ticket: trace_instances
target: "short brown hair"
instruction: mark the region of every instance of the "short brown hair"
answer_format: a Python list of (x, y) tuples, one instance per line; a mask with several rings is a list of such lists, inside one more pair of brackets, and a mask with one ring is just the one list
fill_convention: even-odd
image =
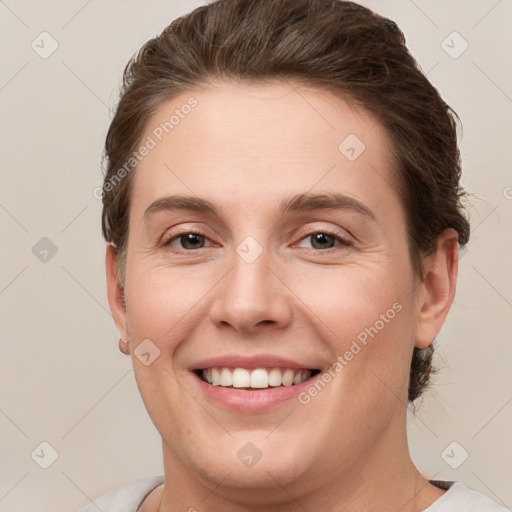
[[(406, 212), (410, 256), (415, 272), (423, 279), (422, 257), (434, 251), (437, 238), (446, 228), (454, 228), (458, 233), (460, 247), (468, 243), (470, 227), (461, 203), (465, 193), (460, 186), (461, 168), (456, 129), (456, 115), (425, 76), (405, 45), (405, 37), (395, 23), (356, 3), (338, 0), (217, 0), (173, 21), (160, 35), (148, 41), (128, 63), (124, 71), (121, 96), (107, 135), (104, 156), (107, 162), (103, 192), (102, 228), (104, 237), (117, 249), (121, 284), (124, 279), (124, 257), (127, 241), (130, 194), (133, 173), (123, 173), (123, 180), (114, 181), (119, 171), (139, 144), (148, 119), (164, 102), (181, 93), (203, 88), (214, 79), (262, 81), (289, 79), (342, 95), (377, 115), (391, 139), (396, 163), (395, 184)], [(432, 370), (433, 346), (423, 350), (414, 348), (411, 364), (408, 400), (412, 402), (421, 395), (428, 385)]]

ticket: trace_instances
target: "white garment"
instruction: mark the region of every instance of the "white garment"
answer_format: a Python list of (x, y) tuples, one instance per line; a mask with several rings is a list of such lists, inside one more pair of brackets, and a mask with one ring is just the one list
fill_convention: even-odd
[[(162, 484), (164, 480), (163, 476), (154, 476), (137, 480), (121, 486), (105, 494), (78, 512), (113, 512), (135, 512), (145, 498), (153, 489)], [(454, 482), (444, 494), (423, 512), (512, 512), (482, 494), (466, 487), (460, 482)]]
[(469, 489), (460, 482), (454, 482), (446, 492), (429, 507), (422, 512), (511, 512), (510, 510), (503, 507), (486, 496), (476, 491)]
[(153, 489), (162, 484), (164, 480), (163, 476), (154, 476), (136, 480), (116, 488), (103, 495), (87, 506), (77, 512), (136, 512), (144, 499)]

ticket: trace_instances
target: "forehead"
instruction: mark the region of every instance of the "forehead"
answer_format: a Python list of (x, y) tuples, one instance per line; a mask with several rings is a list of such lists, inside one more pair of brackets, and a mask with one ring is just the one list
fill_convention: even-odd
[(137, 166), (132, 194), (132, 209), (140, 209), (161, 196), (172, 193), (206, 196), (221, 203), (244, 204), (246, 208), (260, 208), (284, 197), (312, 190), (343, 192), (356, 198), (362, 196), (378, 209), (391, 200), (399, 202), (393, 185), (392, 160), (388, 137), (383, 127), (371, 113), (353, 103), (325, 90), (302, 86), (293, 82), (255, 83), (217, 82), (200, 91), (185, 92), (163, 104), (147, 122), (140, 144), (151, 146)]

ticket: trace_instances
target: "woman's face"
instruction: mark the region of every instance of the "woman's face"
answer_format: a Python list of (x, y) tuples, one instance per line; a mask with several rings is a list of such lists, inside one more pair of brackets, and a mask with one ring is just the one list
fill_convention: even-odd
[(312, 474), (326, 480), (368, 463), (387, 447), (405, 441), (405, 418), (410, 362), (414, 346), (427, 347), (443, 321), (425, 318), (428, 290), (412, 271), (406, 234), (406, 219), (394, 184), (389, 141), (383, 128), (372, 115), (326, 92), (277, 82), (265, 85), (218, 82), (199, 92), (185, 93), (162, 106), (148, 122), (140, 144), (150, 149), (141, 151), (133, 182), (124, 289), (127, 311), (125, 318), (110, 272), (111, 303), (119, 329), (129, 340), (136, 379), (146, 407), (163, 440), (164, 456), (203, 478), (233, 486), (258, 487), (302, 481), (305, 488), (313, 484)]

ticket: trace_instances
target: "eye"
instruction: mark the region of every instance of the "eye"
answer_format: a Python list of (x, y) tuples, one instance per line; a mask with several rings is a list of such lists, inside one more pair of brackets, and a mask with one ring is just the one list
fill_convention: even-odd
[(183, 249), (187, 251), (198, 249), (205, 247), (205, 243), (208, 239), (206, 236), (199, 233), (191, 232), (182, 232), (167, 239), (162, 241), (162, 246), (178, 246), (179, 249)]
[[(301, 239), (301, 242), (310, 239), (312, 248), (316, 250), (320, 250), (331, 249), (338, 245), (347, 246), (351, 246), (352, 243), (336, 233), (331, 232), (329, 231), (323, 230), (321, 231), (317, 231), (310, 233)], [(336, 242), (340, 242), (337, 245)]]
[[(190, 251), (205, 248), (214, 244), (205, 245), (209, 240), (205, 235), (194, 232), (182, 232), (169, 237), (161, 243), (161, 247), (173, 246), (185, 251)], [(328, 250), (340, 245), (345, 246), (351, 246), (352, 243), (336, 233), (325, 230), (312, 232), (301, 238), (299, 246), (310, 238), (311, 244), (311, 248), (315, 250)]]

